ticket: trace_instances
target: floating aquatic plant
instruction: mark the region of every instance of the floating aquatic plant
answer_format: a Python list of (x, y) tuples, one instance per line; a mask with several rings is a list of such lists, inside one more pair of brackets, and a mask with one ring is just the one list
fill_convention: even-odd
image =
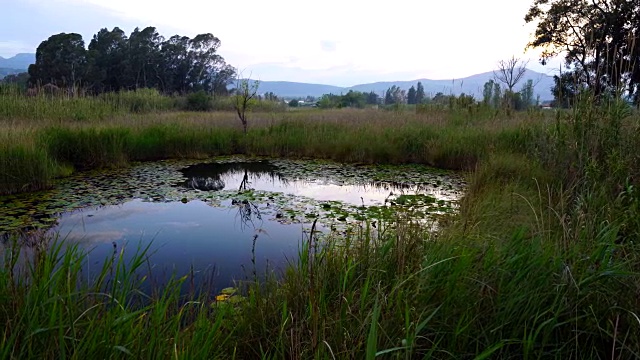
[[(402, 212), (406, 218), (423, 219), (433, 214), (440, 214), (452, 211), (465, 186), (462, 178), (454, 174), (416, 165), (386, 166), (357, 166), (317, 160), (249, 159), (242, 157), (220, 157), (206, 161), (196, 160), (162, 161), (136, 164), (126, 169), (83, 172), (60, 181), (52, 191), (13, 195), (0, 198), (0, 233), (52, 228), (62, 214), (80, 209), (122, 204), (133, 199), (140, 199), (151, 202), (186, 202), (198, 200), (216, 207), (231, 207), (241, 205), (265, 218), (285, 224), (310, 222), (315, 219), (328, 228), (335, 228), (361, 221), (395, 217)], [(368, 204), (352, 202), (318, 198), (291, 193), (290, 187), (325, 187), (340, 188), (354, 187), (377, 192), (389, 192), (384, 201), (372, 201)], [(257, 181), (281, 184), (281, 188), (260, 189), (253, 185)], [(200, 189), (189, 179), (200, 175), (199, 182), (215, 184), (211, 189)], [(225, 186), (224, 176), (237, 179), (238, 188)]]

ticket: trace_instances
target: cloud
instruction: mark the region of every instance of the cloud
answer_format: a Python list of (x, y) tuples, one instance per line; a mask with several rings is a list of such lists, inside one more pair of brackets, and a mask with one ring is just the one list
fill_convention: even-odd
[[(87, 46), (94, 35), (102, 28), (110, 28), (119, 27), (129, 34), (135, 27), (145, 27), (151, 25), (155, 25), (153, 21), (130, 15), (117, 9), (94, 4), (89, 1), (75, 0), (21, 0), (2, 2), (2, 12), (12, 16), (3, 16), (0, 22), (0, 41), (5, 45), (0, 47), (0, 56), (9, 57), (21, 52), (35, 52), (38, 45), (52, 35), (64, 32), (69, 33), (78, 33), (82, 35)], [(177, 30), (169, 25), (158, 26), (163, 35), (169, 34)]]
[(332, 52), (336, 51), (337, 47), (337, 43), (333, 41), (324, 40), (320, 42), (321, 49), (326, 52)]
[(167, 225), (167, 226), (179, 229), (187, 229), (201, 227), (201, 224), (193, 221), (182, 222), (174, 221), (171, 221), (162, 223), (163, 225)]
[(7, 57), (7, 58), (19, 53), (30, 53), (34, 52), (34, 48), (30, 45), (24, 42), (20, 41), (0, 41), (0, 56)]
[[(13, 15), (0, 23), (0, 40), (19, 41), (34, 47), (49, 35), (63, 31), (75, 31), (84, 35), (86, 41), (102, 27), (119, 26), (129, 33), (136, 26), (154, 25), (166, 38), (176, 33), (188, 36), (209, 32), (221, 38), (220, 54), (232, 65), (263, 78), (291, 81), (309, 81), (341, 85), (363, 80), (369, 82), (382, 80), (388, 74), (405, 73), (414, 77), (442, 79), (459, 78), (493, 69), (499, 60), (515, 56), (526, 57), (524, 49), (534, 28), (524, 24), (523, 18), (530, 5), (531, 0), (462, 0), (458, 2), (417, 2), (413, 0), (397, 0), (391, 7), (379, 6), (364, 0), (327, 0), (311, 12), (302, 10), (296, 0), (275, 0), (271, 2), (248, 0), (240, 6), (233, 2), (217, 2), (205, 0), (182, 0), (178, 6), (167, 0), (22, 0), (12, 1), (4, 11)], [(279, 65), (262, 73), (268, 63)], [(339, 72), (346, 68), (359, 73)]]
[(120, 240), (124, 238), (124, 232), (118, 231), (108, 231), (86, 232), (79, 230), (74, 229), (63, 237), (65, 241), (81, 243), (106, 243)]
[(422, 78), (432, 78), (437, 77), (437, 74), (429, 71), (398, 71), (392, 68), (387, 71), (377, 71), (373, 69), (367, 69), (359, 65), (353, 63), (349, 63), (342, 65), (310, 69), (293, 65), (287, 62), (271, 62), (257, 64), (252, 67), (252, 77), (258, 80), (267, 81), (276, 81), (281, 80), (333, 85), (337, 86), (348, 87), (359, 84), (382, 81), (412, 80)]

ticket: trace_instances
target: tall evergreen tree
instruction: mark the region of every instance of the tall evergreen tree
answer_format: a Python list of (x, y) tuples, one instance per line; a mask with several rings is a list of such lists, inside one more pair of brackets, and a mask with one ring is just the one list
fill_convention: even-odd
[(493, 95), (492, 101), (493, 103), (493, 107), (496, 108), (500, 108), (502, 103), (502, 95), (501, 88), (500, 84), (494, 82)]
[(522, 103), (523, 108), (527, 108), (533, 105), (534, 101), (534, 91), (533, 80), (529, 79), (523, 86), (521, 90), (520, 91), (520, 96)]
[(58, 87), (71, 89), (77, 86), (81, 86), (85, 78), (87, 67), (87, 55), (84, 42), (81, 35), (74, 33), (61, 33), (50, 37), (39, 45), (36, 52), (36, 60), (35, 64), (30, 65), (28, 71), (32, 83), (41, 85), (52, 84)]
[(379, 97), (375, 92), (371, 91), (371, 92), (367, 94), (366, 99), (366, 103), (370, 105), (377, 105), (379, 102)]
[(394, 99), (392, 92), (392, 88), (390, 88), (386, 90), (385, 95), (384, 104), (386, 105), (390, 105), (394, 103), (395, 102)]
[(157, 31), (155, 27), (147, 27), (141, 31), (138, 27), (130, 34), (125, 65), (125, 80), (129, 88), (133, 89), (150, 87), (159, 88), (160, 65), (161, 61), (160, 46), (164, 39)]
[(221, 41), (211, 34), (201, 34), (192, 39), (188, 37), (176, 35), (166, 40), (152, 27), (141, 29), (137, 28), (127, 37), (123, 31), (117, 27), (110, 31), (103, 27), (93, 38), (86, 51), (81, 35), (75, 34), (57, 34), (41, 43), (36, 54), (36, 63), (29, 68), (31, 83), (43, 85), (50, 83), (59, 87), (83, 86), (93, 93), (143, 88), (155, 88), (165, 93), (185, 93), (203, 90), (215, 94), (228, 94), (228, 88), (236, 74), (236, 70), (225, 62), (217, 52)]
[(88, 63), (89, 68), (87, 76), (87, 85), (93, 92), (114, 91), (120, 90), (123, 86), (122, 82), (123, 78), (123, 68), (122, 64), (125, 59), (128, 39), (124, 32), (120, 29), (116, 27), (111, 31), (105, 28), (101, 29), (97, 34), (95, 34), (88, 47)]
[(416, 93), (415, 98), (416, 104), (420, 104), (424, 102), (425, 102), (426, 98), (425, 91), (423, 86), (421, 82), (418, 82), (417, 85)]
[(408, 89), (407, 99), (407, 103), (410, 104), (416, 104), (417, 102), (417, 96), (416, 90), (414, 86), (411, 86), (409, 90)]
[(492, 102), (491, 102), (493, 94), (494, 88), (495, 83), (494, 80), (489, 80), (484, 84), (483, 93), (483, 104), (488, 105), (492, 105)]

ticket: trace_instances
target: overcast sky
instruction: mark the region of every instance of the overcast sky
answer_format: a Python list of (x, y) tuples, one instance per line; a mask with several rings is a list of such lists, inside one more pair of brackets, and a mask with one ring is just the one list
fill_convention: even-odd
[(553, 66), (539, 66), (536, 51), (525, 52), (525, 47), (534, 29), (532, 25), (525, 25), (523, 18), (533, 0), (462, 0), (454, 1), (432, 0), (428, 1), (410, 0), (381, 1), (341, 0), (304, 1), (294, 0), (248, 0), (242, 1), (190, 0), (0, 0), (0, 56), (7, 57), (23, 52), (34, 52), (39, 43), (51, 35), (62, 32), (76, 32), (82, 34), (87, 44), (100, 28), (118, 26), (129, 33), (136, 27), (156, 26), (164, 37), (178, 34), (192, 37), (199, 33), (212, 33), (221, 40), (220, 54), (231, 64), (258, 79), (309, 82), (346, 86), (367, 82), (399, 80), (460, 78), (494, 69), (497, 61), (514, 56), (532, 59), (529, 68), (546, 73), (554, 72)]

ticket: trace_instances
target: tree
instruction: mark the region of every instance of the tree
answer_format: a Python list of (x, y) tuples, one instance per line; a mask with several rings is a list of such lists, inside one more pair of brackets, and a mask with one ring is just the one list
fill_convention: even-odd
[(104, 28), (95, 34), (88, 47), (88, 65), (87, 84), (94, 92), (113, 91), (119, 91), (123, 86), (122, 82), (123, 78), (123, 69), (122, 64), (125, 58), (128, 39), (124, 32), (116, 26), (111, 32)]
[(387, 89), (385, 93), (384, 104), (386, 105), (390, 105), (394, 103), (394, 100), (391, 87), (388, 89)]
[(268, 92), (263, 95), (265, 96), (263, 96), (266, 101), (275, 101), (275, 102), (279, 101), (279, 100), (278, 96), (274, 95), (276, 94), (272, 92)]
[(513, 89), (517, 84), (524, 76), (526, 72), (526, 66), (528, 63), (528, 61), (522, 61), (519, 59), (512, 56), (512, 58), (505, 61), (503, 60), (499, 61), (498, 66), (498, 70), (494, 72), (494, 76), (496, 80), (504, 84), (509, 92), (513, 92)]
[(366, 102), (366, 95), (358, 91), (351, 90), (346, 94), (341, 96), (339, 104), (340, 107), (350, 107), (363, 108)]
[(395, 85), (394, 85), (388, 89), (387, 90), (385, 94), (385, 105), (397, 104), (401, 104), (405, 102), (406, 96), (406, 92), (399, 87)]
[[(465, 93), (461, 93), (457, 98), (455, 96), (451, 96), (450, 99), (454, 100), (455, 104), (456, 107), (463, 108), (468, 108), (474, 105), (476, 102), (473, 96), (474, 95), (466, 95)], [(450, 102), (450, 106), (452, 105)]]
[(500, 84), (494, 83), (493, 94), (492, 101), (493, 107), (497, 109), (500, 108), (502, 99), (502, 93)]
[(436, 93), (432, 100), (433, 102), (434, 103), (440, 105), (445, 105), (449, 103), (450, 96), (445, 95), (441, 92), (437, 92), (439, 93)]
[(513, 56), (506, 61), (502, 60), (498, 63), (498, 70), (494, 72), (494, 78), (505, 86), (504, 100), (507, 113), (510, 114), (510, 110), (517, 107), (520, 101), (519, 96), (514, 92), (514, 88), (524, 76), (526, 73), (526, 66), (529, 61), (523, 61)]
[(494, 80), (489, 80), (484, 84), (483, 91), (483, 104), (486, 105), (491, 105), (492, 96), (493, 96), (494, 87), (495, 83)]
[(583, 72), (579, 71), (568, 71), (560, 74), (560, 76), (556, 75), (554, 77), (554, 86), (551, 90), (554, 97), (555, 106), (565, 108), (572, 107), (575, 103), (577, 96), (588, 87), (586, 79)]
[(426, 101), (426, 97), (424, 89), (424, 88), (421, 82), (418, 82), (417, 84), (417, 88), (415, 97), (416, 104), (420, 104)]
[(206, 33), (198, 35), (189, 41), (189, 58), (191, 61), (191, 68), (189, 72), (190, 86), (193, 90), (200, 90), (205, 88), (205, 86), (210, 79), (210, 74), (220, 63), (224, 63), (223, 58), (216, 53), (221, 43), (219, 39), (210, 33)]
[(246, 136), (248, 126), (246, 114), (252, 104), (251, 100), (255, 97), (259, 87), (259, 81), (251, 81), (247, 79), (242, 79), (238, 77), (236, 84), (234, 99), (234, 107), (240, 120), (243, 127), (243, 131)]
[(155, 27), (147, 27), (142, 30), (137, 28), (130, 34), (126, 54), (126, 60), (123, 65), (125, 70), (125, 80), (128, 87), (133, 89), (153, 87), (160, 88), (160, 73), (162, 56), (160, 50), (164, 39), (157, 31)]
[(537, 24), (533, 39), (527, 46), (542, 49), (541, 61), (544, 65), (551, 57), (563, 54), (566, 65), (572, 68), (578, 78), (582, 79), (597, 98), (604, 92), (620, 92), (624, 87), (629, 94), (634, 96), (634, 101), (640, 104), (640, 1), (636, 0), (535, 0), (524, 18), (527, 23), (533, 22)]
[(175, 35), (162, 42), (160, 49), (160, 57), (161, 61), (160, 74), (160, 86), (165, 93), (185, 93), (189, 91), (190, 87), (190, 76), (192, 65), (192, 60), (189, 55), (191, 38), (184, 36)]
[(508, 92), (508, 90), (505, 94), (505, 101), (506, 103), (507, 101), (508, 105), (507, 111), (513, 109), (517, 111), (525, 110), (528, 106), (523, 101), (521, 92)]
[(10, 74), (6, 76), (0, 80), (0, 84), (9, 84), (15, 86), (19, 89), (23, 91), (27, 89), (29, 81), (29, 74), (26, 72), (15, 74)]
[(290, 101), (289, 100), (288, 106), (293, 107), (298, 107), (299, 105), (299, 101), (300, 100), (294, 99)]
[(396, 91), (394, 93), (394, 99), (396, 104), (401, 104), (406, 103), (407, 97), (407, 93), (406, 91), (401, 89), (398, 87), (396, 87)]
[(317, 102), (318, 107), (326, 109), (329, 108), (344, 108), (349, 107), (362, 108), (368, 103), (368, 99), (370, 94), (367, 94), (357, 91), (350, 90), (347, 94), (340, 95), (328, 94), (324, 94)]
[(324, 109), (335, 108), (339, 106), (340, 100), (340, 96), (336, 95), (329, 93), (331, 94), (325, 94), (321, 96), (321, 97), (318, 101), (318, 105), (319, 107)]
[(416, 104), (417, 102), (417, 96), (416, 89), (413, 87), (415, 86), (411, 86), (408, 92), (407, 99), (407, 103), (410, 104)]
[(233, 83), (236, 76), (236, 69), (232, 66), (228, 64), (222, 64), (214, 69), (211, 75), (210, 91), (215, 95), (222, 95), (224, 96), (229, 94), (229, 90), (228, 87)]
[(533, 80), (529, 79), (523, 86), (519, 93), (523, 109), (524, 108), (528, 108), (532, 106), (534, 102), (534, 87)]
[(235, 69), (227, 67), (222, 57), (216, 53), (221, 41), (210, 33), (196, 35), (192, 40), (188, 37), (176, 35), (163, 42), (160, 48), (160, 72), (161, 86), (165, 92), (176, 92), (181, 93), (196, 92), (201, 90), (214, 93), (224, 91), (235, 74)]
[(370, 105), (378, 105), (380, 101), (380, 97), (374, 92), (372, 91), (366, 95), (366, 103)]
[(137, 27), (128, 38), (123, 31), (117, 27), (110, 31), (105, 28), (96, 33), (86, 51), (80, 34), (62, 34), (54, 35), (40, 45), (40, 56), (30, 70), (32, 84), (51, 84), (61, 87), (84, 86), (93, 93), (143, 88), (154, 88), (167, 94), (204, 92), (215, 95), (229, 95), (229, 87), (234, 81), (236, 73), (234, 68), (226, 63), (217, 52), (221, 41), (210, 33), (200, 34), (193, 38), (177, 35), (165, 40), (152, 26), (141, 30)]
[(67, 88), (71, 90), (76, 86), (82, 85), (87, 68), (87, 59), (85, 45), (81, 35), (74, 33), (61, 33), (50, 37), (39, 45), (36, 52), (36, 60), (35, 64), (30, 65), (28, 71), (32, 84), (37, 85), (43, 85), (49, 83), (61, 88)]

